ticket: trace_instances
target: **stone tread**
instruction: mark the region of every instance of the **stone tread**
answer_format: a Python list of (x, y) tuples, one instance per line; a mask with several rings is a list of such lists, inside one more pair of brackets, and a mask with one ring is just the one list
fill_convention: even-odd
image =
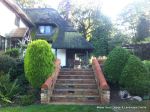
[(50, 102), (49, 104), (65, 105), (99, 105), (101, 103), (97, 102), (76, 102), (78, 101), (74, 102), (65, 102), (61, 101), (63, 102), (58, 101), (60, 102), (54, 101)]
[(94, 98), (92, 97), (96, 98), (100, 98), (99, 97), (98, 95), (56, 95), (54, 93), (52, 97), (56, 97), (65, 98), (74, 98), (72, 97), (76, 98), (80, 98), (78, 97), (83, 98), (92, 98), (90, 97)]

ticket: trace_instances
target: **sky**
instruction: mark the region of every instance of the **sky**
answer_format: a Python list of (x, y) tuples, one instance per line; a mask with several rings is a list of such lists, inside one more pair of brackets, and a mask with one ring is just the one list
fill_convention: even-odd
[[(122, 9), (132, 2), (134, 1), (132, 0), (88, 0), (90, 2), (86, 2), (88, 1), (86, 0), (72, 0), (75, 1), (76, 4), (83, 4), (85, 5), (92, 4), (96, 3), (94, 4), (99, 4), (101, 5), (101, 9), (104, 14), (109, 17), (113, 20), (114, 20), (116, 19), (118, 14), (120, 13)], [(47, 0), (46, 2), (53, 8), (57, 9), (58, 5), (61, 0)]]

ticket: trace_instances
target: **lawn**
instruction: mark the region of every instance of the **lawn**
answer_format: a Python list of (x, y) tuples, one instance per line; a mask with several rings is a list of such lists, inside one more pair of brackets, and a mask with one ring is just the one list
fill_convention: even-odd
[(126, 102), (118, 104), (108, 105), (104, 105), (106, 106), (102, 105), (97, 106), (89, 105), (91, 106), (87, 105), (35, 105), (20, 107), (21, 106), (15, 107), (8, 107), (2, 108), (1, 107), (0, 112), (150, 112), (150, 106), (149, 108), (150, 102), (150, 101), (146, 101), (142, 102)]
[(97, 106), (85, 105), (83, 105), (85, 106), (81, 105), (30, 105), (32, 106), (18, 107), (8, 107), (0, 109), (0, 112), (115, 112), (110, 109), (106, 109), (102, 111), (98, 111), (102, 109), (97, 108)]

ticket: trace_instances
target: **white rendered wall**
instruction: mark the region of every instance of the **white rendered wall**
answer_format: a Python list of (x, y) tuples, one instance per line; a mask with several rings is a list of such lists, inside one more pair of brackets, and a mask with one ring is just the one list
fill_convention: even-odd
[[(16, 28), (18, 27), (16, 26), (15, 23), (16, 16), (14, 12), (12, 12), (9, 8), (8, 10), (8, 6), (7, 8), (3, 3), (0, 2), (0, 35), (1, 35), (5, 37), (6, 37), (9, 32), (10, 34), (10, 30), (11, 31)], [(26, 27), (24, 23), (21, 21), (20, 26), (21, 27)]]
[(66, 66), (66, 49), (57, 49), (57, 58), (61, 60), (61, 66)]
[(21, 28), (25, 28), (27, 26), (22, 22), (24, 21), (20, 20), (20, 26)]
[(18, 27), (15, 25), (15, 21), (16, 15), (11, 11), (9, 11), (11, 10), (7, 8), (4, 4), (0, 2), (0, 35), (5, 36), (13, 29)]

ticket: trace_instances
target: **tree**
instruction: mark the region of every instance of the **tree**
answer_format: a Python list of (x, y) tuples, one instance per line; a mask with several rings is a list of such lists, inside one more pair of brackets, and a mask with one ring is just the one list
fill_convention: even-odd
[(72, 21), (79, 31), (83, 36), (85, 39), (90, 40), (92, 36), (92, 32), (96, 29), (97, 26), (98, 28), (97, 22), (98, 16), (100, 12), (96, 9), (92, 8), (94, 9), (82, 8), (83, 9), (79, 8), (77, 8), (73, 11), (75, 12), (72, 12)]
[(41, 86), (44, 82), (49, 76), (50, 75), (53, 73), (54, 67), (54, 59), (55, 61), (54, 55), (51, 50), (51, 48), (49, 44), (44, 40), (35, 40), (37, 41), (33, 41), (28, 45), (27, 50), (25, 55), (24, 64), (25, 71), (25, 75), (27, 79), (31, 84), (34, 88), (40, 88)]
[(15, 0), (16, 3), (22, 8), (32, 8), (42, 6), (46, 5), (44, 3), (45, 0)]
[(96, 56), (102, 56), (107, 55), (109, 50), (108, 49), (108, 42), (112, 29), (112, 24), (111, 22), (106, 16), (102, 15), (101, 16), (100, 15), (98, 19), (97, 17), (97, 26), (99, 27), (95, 28), (96, 29), (92, 32), (92, 36), (91, 43), (93, 44), (94, 48), (93, 54)]
[[(117, 21), (118, 25), (117, 24), (118, 28), (122, 31), (122, 33), (126, 34), (133, 39), (135, 39), (137, 32), (137, 27), (138, 21), (141, 16), (142, 15), (144, 14), (149, 15), (150, 10), (150, 6), (149, 8), (150, 3), (149, 0), (138, 0), (136, 1), (135, 1), (130, 4), (122, 10), (121, 14), (119, 16)], [(148, 17), (149, 18), (150, 16)]]
[(136, 37), (137, 41), (141, 40), (145, 40), (143, 39), (150, 36), (150, 20), (148, 20), (144, 15), (140, 17), (139, 20), (137, 27), (137, 36)]
[(85, 7), (78, 4), (79, 5), (75, 5), (72, 1), (73, 0), (63, 0), (60, 4), (58, 10), (59, 8), (59, 11), (63, 18), (72, 23), (77, 30), (82, 34), (85, 39), (90, 40), (90, 38), (91, 40), (93, 29), (94, 31), (97, 26), (97, 22), (96, 21), (97, 17), (99, 14), (99, 8), (98, 10), (97, 6), (93, 7)]

